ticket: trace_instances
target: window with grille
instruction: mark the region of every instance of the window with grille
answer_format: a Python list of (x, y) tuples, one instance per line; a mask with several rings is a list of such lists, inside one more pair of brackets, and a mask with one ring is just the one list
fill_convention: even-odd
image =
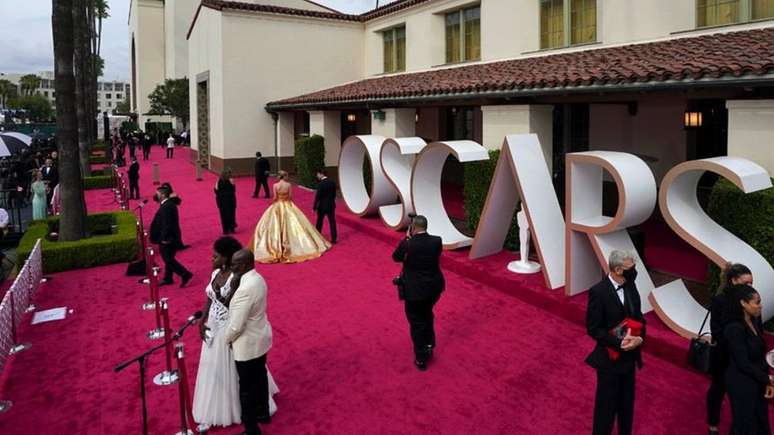
[(540, 49), (557, 48), (573, 45), (596, 42), (597, 38), (597, 11), (596, 0), (540, 0)]
[(480, 6), (475, 6), (446, 14), (445, 18), (446, 36), (446, 63), (451, 63), (478, 60), (481, 58), (480, 33)]
[(734, 24), (757, 20), (774, 18), (774, 0), (697, 0), (696, 6), (698, 27), (707, 27)]
[(384, 72), (388, 73), (392, 72), (405, 71), (406, 34), (405, 31), (405, 25), (391, 29), (382, 32), (383, 38), (383, 58)]

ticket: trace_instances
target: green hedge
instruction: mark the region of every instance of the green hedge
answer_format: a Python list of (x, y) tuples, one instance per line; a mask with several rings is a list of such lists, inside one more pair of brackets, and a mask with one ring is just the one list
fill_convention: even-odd
[[(28, 228), (17, 249), (18, 264), (22, 264), (28, 257), (37, 239), (42, 239), (43, 271), (49, 273), (131, 261), (136, 257), (136, 218), (131, 212), (114, 212), (87, 215), (87, 223), (91, 237), (73, 242), (60, 242), (46, 240), (46, 235), (57, 228), (59, 223), (59, 217), (53, 217), (45, 221), (35, 221)], [(112, 225), (118, 225), (117, 233), (111, 234)]]
[[(464, 166), (464, 206), (468, 222), (468, 227), (471, 231), (475, 231), (478, 225), (480, 218), (488, 193), (489, 187), (493, 177), (500, 151), (498, 150), (489, 150), (489, 160), (466, 163)], [(511, 250), (519, 250), (519, 240), (517, 218), (515, 212), (514, 214), (510, 229), (505, 242), (505, 248)]]
[(94, 151), (106, 151), (109, 149), (109, 145), (106, 143), (102, 141), (98, 141), (92, 146), (91, 150)]
[(105, 164), (110, 163), (110, 158), (106, 155), (90, 155), (89, 160), (90, 164)]
[[(748, 194), (744, 193), (733, 184), (721, 177), (712, 189), (707, 212), (712, 219), (756, 250), (770, 263), (774, 263), (774, 188)], [(719, 269), (713, 263), (710, 268), (710, 288), (716, 288), (719, 278)]]
[[(84, 187), (85, 190), (110, 188), (113, 187), (113, 180), (112, 176), (108, 175), (91, 175), (93, 176), (83, 177)], [(92, 170), (92, 174), (96, 173)]]
[(312, 188), (316, 188), (317, 183), (316, 176), (316, 171), (325, 167), (325, 158), (324, 137), (317, 135), (296, 140), (295, 145), (295, 153), (294, 158), (297, 176), (301, 185)]

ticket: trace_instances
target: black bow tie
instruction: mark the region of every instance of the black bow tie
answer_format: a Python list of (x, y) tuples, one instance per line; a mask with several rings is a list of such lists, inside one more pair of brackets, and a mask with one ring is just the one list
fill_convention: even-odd
[(620, 286), (617, 286), (615, 290), (617, 291), (615, 292), (617, 292), (624, 289), (624, 286), (622, 285), (618, 285)]

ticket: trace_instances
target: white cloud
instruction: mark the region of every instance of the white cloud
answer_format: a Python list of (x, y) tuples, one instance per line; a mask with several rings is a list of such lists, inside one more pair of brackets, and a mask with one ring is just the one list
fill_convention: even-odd
[[(19, 0), (0, 0), (0, 72), (13, 73), (24, 73), (53, 70), (53, 49), (51, 23), (51, 0), (24, 0), (24, 7), (20, 7)], [(129, 54), (127, 20), (130, 0), (109, 0), (110, 17), (103, 22), (103, 32), (101, 53), (106, 62), (104, 74), (104, 79), (129, 81)], [(374, 8), (377, 0), (318, 0), (317, 2), (346, 13), (361, 13)], [(379, 0), (380, 6), (391, 2), (386, 0)]]

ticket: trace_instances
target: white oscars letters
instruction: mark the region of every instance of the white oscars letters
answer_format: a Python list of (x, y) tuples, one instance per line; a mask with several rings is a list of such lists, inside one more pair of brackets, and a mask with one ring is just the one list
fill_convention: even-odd
[(397, 230), (404, 228), (409, 223), (408, 215), (414, 213), (414, 208), (411, 193), (411, 175), (416, 155), (427, 145), (423, 139), (416, 137), (388, 139), (383, 142), (380, 155), (380, 164), (387, 179), (398, 192), (399, 200), (397, 204), (382, 205), (379, 209), (380, 216), (386, 225)]
[[(668, 225), (682, 238), (720, 267), (730, 261), (744, 264), (750, 268), (753, 274), (755, 287), (760, 293), (763, 304), (763, 318), (767, 319), (774, 315), (774, 270), (762, 255), (712, 220), (699, 205), (696, 193), (699, 180), (706, 170), (720, 175), (732, 182), (746, 194), (772, 187), (770, 176), (764, 168), (746, 159), (731, 157), (719, 157), (681, 163), (670, 170), (664, 178), (659, 195), (660, 209)], [(674, 288), (656, 288), (650, 295), (650, 301), (657, 314), (673, 330), (685, 337), (694, 336), (706, 313), (705, 309), (694, 300), (685, 287), (681, 279), (672, 283)]]
[[(621, 249), (637, 254), (626, 228), (643, 223), (652, 215), (657, 199), (655, 178), (645, 162), (637, 156), (623, 152), (597, 151), (566, 154), (566, 217), (562, 215), (546, 162), (536, 134), (506, 135), (474, 239), (465, 236), (452, 225), (441, 199), (441, 176), (444, 163), (451, 154), (462, 162), (488, 160), (488, 151), (474, 141), (447, 141), (427, 144), (420, 138), (387, 138), (371, 135), (350, 137), (343, 143), (339, 159), (339, 178), (345, 203), (352, 212), (362, 216), (379, 212), (386, 225), (397, 230), (405, 226), (412, 211), (427, 216), (429, 233), (441, 236), (446, 250), (470, 246), (469, 259), (475, 259), (501, 252), (519, 198), (539, 257), (546, 285), (553, 289), (564, 286), (566, 295), (575, 295), (586, 290), (608, 272), (607, 257), (612, 250)], [(720, 266), (729, 261), (744, 263), (752, 269), (763, 300), (764, 319), (774, 316), (774, 269), (760, 254), (709, 218), (699, 205), (696, 196), (697, 181), (705, 171), (711, 171), (728, 179), (747, 193), (772, 187), (770, 176), (763, 167), (745, 159), (730, 156), (680, 163), (664, 177), (658, 198), (661, 213), (675, 233)], [(674, 331), (686, 337), (695, 335), (705, 311), (689, 294), (680, 279), (655, 289), (649, 273), (640, 262), (637, 285), (641, 294), (643, 313), (655, 309), (656, 314)], [(618, 209), (613, 217), (602, 214), (602, 191), (605, 172), (615, 183), (618, 195)], [(372, 183), (370, 196), (365, 186), (363, 167), (366, 154), (371, 162)]]
[(441, 177), (444, 164), (449, 155), (453, 155), (461, 162), (467, 162), (485, 160), (489, 158), (487, 150), (478, 143), (467, 140), (457, 141), (437, 142), (429, 144), (419, 155), (415, 164), (411, 179), (411, 189), (414, 206), (417, 214), (424, 215), (428, 221), (428, 233), (440, 236), (446, 249), (455, 249), (470, 245), (473, 240), (457, 230), (452, 223), (443, 205), (441, 194)]
[(494, 254), (502, 250), (519, 198), (521, 198), (521, 206), (527, 217), (529, 229), (535, 243), (546, 285), (553, 290), (564, 286), (565, 261), (564, 220), (554, 189), (551, 176), (537, 136), (534, 134), (506, 135), (488, 193), (472, 247), (468, 258), (475, 259)]

